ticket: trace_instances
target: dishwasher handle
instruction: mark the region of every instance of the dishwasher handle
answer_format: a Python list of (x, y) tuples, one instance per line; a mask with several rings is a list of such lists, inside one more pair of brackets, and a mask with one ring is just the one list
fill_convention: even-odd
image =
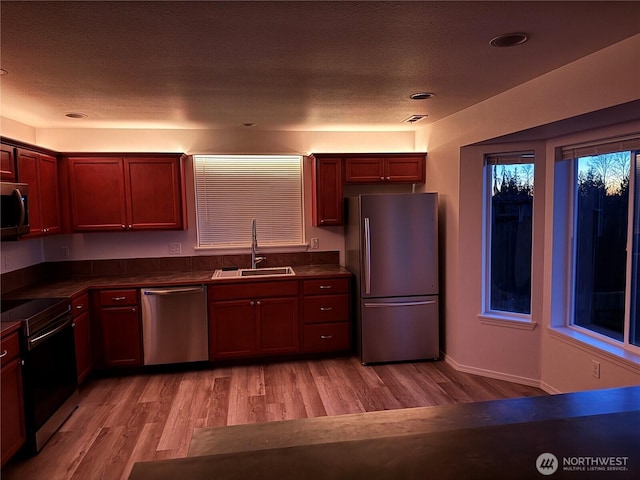
[(194, 287), (180, 287), (164, 289), (143, 289), (143, 295), (154, 295), (165, 296), (186, 294), (197, 293), (201, 293), (205, 291), (204, 286), (198, 286)]

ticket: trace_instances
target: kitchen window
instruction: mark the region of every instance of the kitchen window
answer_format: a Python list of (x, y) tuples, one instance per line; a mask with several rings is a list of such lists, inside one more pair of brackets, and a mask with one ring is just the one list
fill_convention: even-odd
[(637, 313), (640, 308), (640, 197), (640, 138), (628, 138), (614, 141), (563, 148), (562, 156), (565, 161), (571, 162), (572, 182), (571, 234), (568, 238), (568, 248), (571, 267), (569, 317), (568, 326), (595, 338), (619, 345), (626, 349), (640, 346), (640, 324), (637, 320)]
[(304, 243), (302, 168), (302, 157), (297, 155), (194, 155), (194, 168), (198, 246), (204, 248), (226, 248), (249, 247), (251, 243), (251, 221), (255, 219), (259, 247), (280, 246), (298, 246)]
[(484, 237), (484, 315), (506, 318), (510, 320), (531, 322), (532, 266), (532, 242), (534, 175), (534, 152), (513, 152), (485, 156), (484, 177), (485, 224)]

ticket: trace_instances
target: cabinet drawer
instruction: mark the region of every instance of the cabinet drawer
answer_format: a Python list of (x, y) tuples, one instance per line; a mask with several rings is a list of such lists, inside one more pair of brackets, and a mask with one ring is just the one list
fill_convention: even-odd
[(304, 283), (303, 291), (305, 295), (329, 294), (348, 293), (349, 291), (349, 278), (331, 278), (329, 279), (305, 280)]
[(122, 290), (102, 290), (99, 295), (101, 307), (102, 306), (138, 305), (137, 294), (137, 289), (124, 289)]
[(348, 321), (349, 295), (320, 295), (305, 297), (304, 300), (303, 319), (304, 323), (318, 323), (342, 321)]
[(344, 351), (350, 350), (349, 333), (349, 326), (347, 322), (319, 324), (304, 325), (303, 330), (303, 341), (304, 351), (309, 353), (314, 352)]
[(261, 298), (274, 297), (293, 296), (298, 295), (298, 281), (268, 281), (266, 282), (243, 282), (232, 284), (211, 286), (209, 289), (209, 300), (255, 299)]
[(18, 332), (15, 332), (1, 339), (0, 346), (0, 354), (4, 355), (0, 360), (4, 366), (5, 365), (12, 360), (19, 357), (20, 351), (19, 335)]
[(71, 302), (72, 308), (72, 313), (74, 317), (76, 317), (89, 310), (89, 297), (88, 293), (85, 293), (73, 298)]

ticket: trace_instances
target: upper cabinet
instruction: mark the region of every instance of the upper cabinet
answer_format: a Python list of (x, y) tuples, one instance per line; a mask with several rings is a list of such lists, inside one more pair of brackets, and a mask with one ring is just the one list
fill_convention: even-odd
[(165, 230), (186, 228), (186, 221), (181, 154), (153, 154), (147, 155), (111, 154), (71, 156), (64, 158), (68, 180), (70, 223), (71, 230), (76, 232), (91, 231)]
[(0, 180), (5, 181), (9, 181), (11, 182), (16, 181), (16, 171), (14, 151), (14, 147), (3, 143), (4, 144), (0, 144)]
[(313, 157), (312, 180), (312, 192), (313, 214), (312, 218), (314, 226), (334, 226), (343, 224), (343, 166), (341, 157), (327, 157), (319, 155)]
[(387, 182), (398, 183), (425, 183), (425, 155), (421, 154), (403, 154), (393, 155), (377, 154), (368, 156), (368, 155), (348, 157), (345, 160), (345, 181), (348, 183), (383, 183)]
[(17, 159), (18, 181), (29, 185), (29, 211), (30, 233), (23, 238), (27, 238), (60, 233), (61, 227), (57, 159), (53, 156), (17, 147), (16, 152)]
[(339, 226), (344, 224), (343, 189), (343, 184), (425, 183), (425, 153), (401, 153), (391, 154), (369, 153), (355, 154), (313, 154), (311, 158), (313, 163), (312, 170), (312, 192), (313, 226)]

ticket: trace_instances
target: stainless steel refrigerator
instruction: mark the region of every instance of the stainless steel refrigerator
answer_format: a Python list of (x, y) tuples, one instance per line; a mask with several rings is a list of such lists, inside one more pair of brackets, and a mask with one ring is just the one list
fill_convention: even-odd
[(347, 198), (346, 255), (346, 266), (356, 276), (356, 333), (357, 351), (363, 364), (430, 359), (439, 358), (438, 250), (437, 231), (437, 193), (411, 193), (407, 194), (368, 194)]

